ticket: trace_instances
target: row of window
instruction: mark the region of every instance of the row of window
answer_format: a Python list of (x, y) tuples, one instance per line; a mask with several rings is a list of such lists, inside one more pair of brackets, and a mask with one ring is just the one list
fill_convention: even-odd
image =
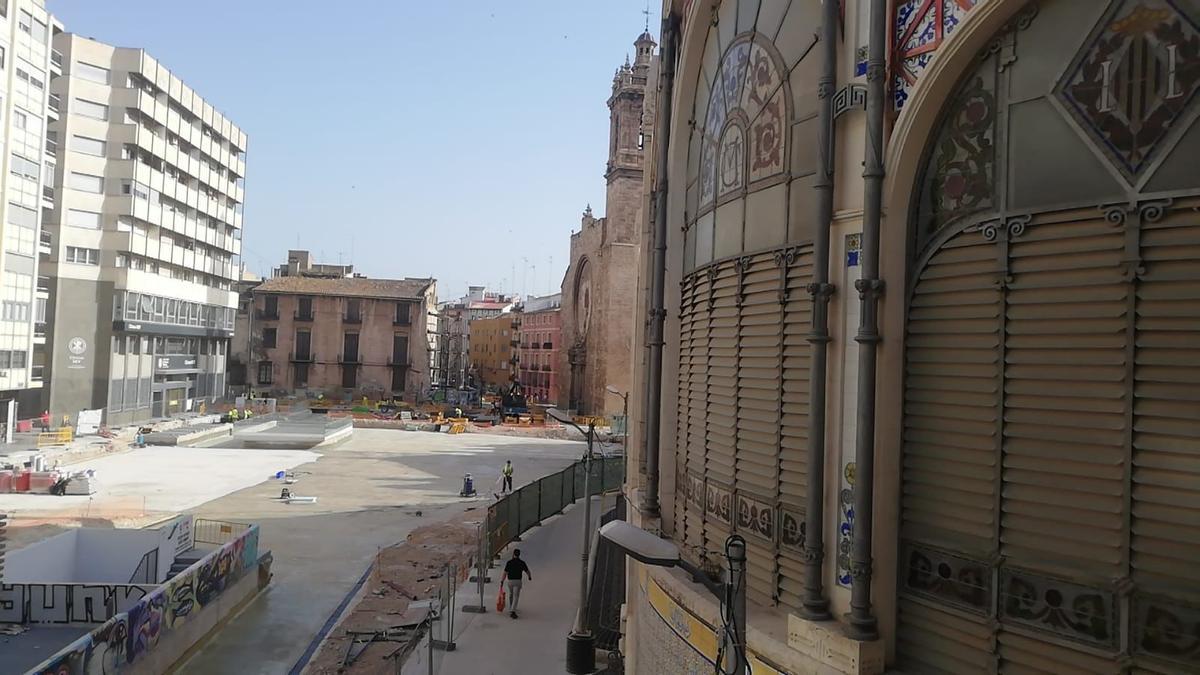
[(67, 246), (64, 262), (97, 266), (100, 264), (100, 251), (97, 249)]
[(10, 172), (14, 175), (24, 177), (35, 181), (39, 180), (41, 171), (41, 163), (39, 162), (27, 159), (16, 153), (11, 154)]
[(24, 350), (0, 350), (0, 368), (6, 369), (9, 368), (23, 368), (27, 367), (28, 359), (28, 353)]
[(179, 325), (205, 327), (231, 331), (234, 323), (234, 308), (209, 305), (130, 291), (125, 291), (114, 298), (113, 320), (142, 321)]
[(204, 338), (159, 336), (129, 335), (117, 335), (112, 338), (112, 353), (116, 355), (184, 355), (207, 356), (225, 356), (227, 340)]
[[(395, 311), (393, 323), (397, 325), (410, 325), (413, 303), (406, 301), (395, 302)], [(313, 320), (315, 316), (313, 308), (313, 296), (299, 296), (297, 304), (297, 317), (306, 320)], [(343, 318), (353, 321), (360, 321), (362, 317), (361, 308), (361, 300), (356, 298), (344, 298), (345, 308)], [(275, 319), (279, 317), (278, 303), (279, 299), (278, 295), (266, 294), (264, 298), (263, 318)]]
[[(356, 362), (360, 355), (359, 333), (344, 333), (343, 338), (343, 346), (341, 358), (346, 361)], [(392, 362), (397, 364), (407, 363), (408, 349), (409, 344), (407, 335), (401, 334), (394, 334), (392, 348)], [(308, 330), (297, 330), (295, 336), (295, 353), (298, 357), (311, 358), (312, 333)], [(261, 334), (261, 348), (266, 349), (278, 348), (278, 329), (274, 327), (264, 327)]]
[(128, 87), (142, 90), (158, 99), (165, 96), (170, 110), (181, 117), (183, 121), (194, 127), (198, 125), (205, 136), (212, 138), (240, 159), (244, 159), (244, 150), (235, 145), (231, 140), (224, 137), (213, 127), (204, 122), (196, 115), (174, 99), (167, 96), (166, 92), (148, 79), (138, 73), (129, 73)]
[[(292, 369), (293, 376), (292, 381), (293, 388), (302, 388), (307, 387), (309, 382), (310, 364), (304, 363), (295, 363)], [(258, 361), (257, 381), (258, 385), (269, 385), (274, 383), (274, 364), (270, 361)], [(404, 368), (397, 368), (392, 370), (391, 383), (391, 392), (402, 393), (406, 390), (408, 370)], [(348, 389), (353, 389), (357, 387), (357, 367), (350, 365), (342, 366), (341, 379), (341, 387)]]

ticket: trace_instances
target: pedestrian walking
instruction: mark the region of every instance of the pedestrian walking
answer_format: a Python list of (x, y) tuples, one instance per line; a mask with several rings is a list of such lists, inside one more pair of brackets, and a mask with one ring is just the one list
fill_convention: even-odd
[(522, 574), (526, 575), (531, 582), (532, 576), (528, 566), (520, 557), (520, 549), (514, 549), (511, 557), (505, 565), (505, 576), (508, 586), (508, 593), (510, 597), (510, 617), (514, 619), (518, 618), (517, 610), (523, 582)]
[(502, 470), (503, 482), (503, 491), (507, 493), (512, 491), (512, 481), (514, 470), (511, 460), (507, 460)]

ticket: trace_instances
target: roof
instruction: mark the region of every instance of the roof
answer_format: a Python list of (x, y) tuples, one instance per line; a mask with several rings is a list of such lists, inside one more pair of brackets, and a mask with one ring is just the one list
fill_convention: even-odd
[(472, 301), (468, 304), (470, 309), (491, 309), (502, 310), (512, 305), (513, 303), (509, 301)]
[(356, 277), (344, 278), (325, 278), (294, 276), (269, 278), (256, 288), (257, 293), (270, 293), (396, 299), (420, 299), (433, 281), (432, 279), (407, 279), (399, 280)]

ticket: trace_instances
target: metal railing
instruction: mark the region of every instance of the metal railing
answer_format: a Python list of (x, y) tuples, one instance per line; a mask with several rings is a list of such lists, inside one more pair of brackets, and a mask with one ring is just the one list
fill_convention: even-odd
[[(531, 528), (538, 525), (545, 519), (562, 512), (565, 507), (583, 496), (585, 471), (583, 461), (577, 461), (562, 471), (547, 476), (526, 485), (494, 503), (488, 508), (488, 543), (489, 555), (496, 555), (506, 546)], [(593, 457), (589, 492), (594, 496), (620, 487), (624, 477), (625, 457)]]
[(250, 524), (243, 523), (196, 518), (193, 524), (194, 542), (221, 545), (233, 540), (252, 527)]

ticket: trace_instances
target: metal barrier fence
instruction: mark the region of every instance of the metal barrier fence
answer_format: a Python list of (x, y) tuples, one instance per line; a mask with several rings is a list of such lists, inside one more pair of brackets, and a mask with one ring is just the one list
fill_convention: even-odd
[(196, 518), (193, 524), (194, 542), (221, 545), (225, 544), (235, 539), (252, 526), (250, 524), (233, 522), (212, 520)]
[[(561, 471), (547, 476), (526, 485), (494, 503), (488, 508), (488, 556), (494, 556), (517, 537), (547, 518), (559, 513), (567, 506), (583, 496), (585, 471), (583, 461), (578, 461)], [(595, 457), (592, 461), (589, 493), (593, 495), (621, 487), (624, 477), (625, 457)]]

